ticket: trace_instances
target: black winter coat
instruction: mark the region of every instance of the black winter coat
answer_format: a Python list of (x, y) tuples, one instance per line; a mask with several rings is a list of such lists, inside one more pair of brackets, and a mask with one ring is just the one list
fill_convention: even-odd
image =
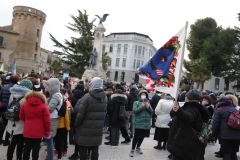
[(109, 120), (109, 125), (112, 127), (120, 128), (123, 124), (123, 122), (119, 117), (120, 106), (122, 106), (122, 105), (126, 107), (127, 103), (127, 96), (124, 94), (123, 94), (116, 93), (112, 94), (109, 100), (108, 108)]
[(136, 91), (130, 91), (130, 92), (128, 96), (128, 111), (132, 111), (133, 109), (133, 103), (136, 101), (138, 101), (138, 96)]
[(151, 102), (151, 106), (154, 111), (158, 103), (161, 98), (161, 97), (156, 94), (152, 97), (152, 98), (150, 102)]
[(177, 112), (171, 111), (171, 115), (175, 115), (173, 119), (172, 124), (170, 130), (167, 148), (170, 153), (174, 156), (182, 160), (201, 160), (203, 155), (204, 144), (200, 142), (198, 138), (195, 134), (192, 128), (194, 128), (197, 132), (201, 131), (202, 123), (204, 122), (208, 122), (210, 116), (209, 113), (205, 107), (196, 102), (186, 102), (183, 107), (178, 110)]
[(1, 112), (5, 112), (7, 108), (9, 102), (10, 94), (11, 96), (10, 89), (10, 88), (14, 86), (16, 84), (11, 83), (9, 84), (7, 84), (3, 86), (0, 94), (0, 100), (2, 103), (2, 108), (0, 110)]
[(105, 115), (107, 107), (107, 98), (105, 92), (101, 89), (95, 89), (84, 95), (81, 100), (78, 108), (78, 112), (75, 123), (76, 131), (76, 133), (75, 140), (78, 145), (85, 146), (97, 146), (101, 145), (102, 141), (103, 130)]

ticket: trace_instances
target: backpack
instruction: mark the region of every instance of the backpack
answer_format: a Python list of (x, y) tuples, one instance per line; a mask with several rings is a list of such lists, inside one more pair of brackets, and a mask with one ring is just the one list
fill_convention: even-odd
[(120, 105), (119, 116), (120, 119), (125, 122), (128, 120), (127, 111), (126, 113), (125, 106), (124, 105)]
[(18, 121), (20, 119), (19, 116), (20, 108), (21, 106), (19, 102), (23, 97), (18, 98), (18, 99), (14, 97), (13, 96), (13, 100), (7, 107), (7, 109), (5, 113), (4, 114), (5, 118), (9, 120), (16, 121)]
[(56, 109), (58, 112), (58, 116), (61, 117), (65, 117), (66, 111), (66, 101), (63, 101), (61, 108), (58, 110), (56, 107)]
[(238, 130), (240, 130), (240, 111), (236, 110), (237, 111), (231, 111), (225, 108), (218, 108), (218, 110), (222, 110), (226, 111), (230, 113), (230, 115), (227, 122), (229, 126), (233, 129)]
[(209, 125), (211, 121), (211, 119), (206, 123), (203, 122), (202, 127), (200, 132), (197, 131), (190, 126), (194, 132), (197, 137), (198, 135), (198, 139), (199, 139), (201, 143), (205, 143), (208, 142), (209, 138), (209, 136), (211, 132), (209, 129)]

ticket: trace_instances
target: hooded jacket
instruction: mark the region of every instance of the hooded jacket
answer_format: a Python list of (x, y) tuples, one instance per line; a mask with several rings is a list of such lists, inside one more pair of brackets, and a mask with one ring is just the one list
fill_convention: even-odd
[(25, 95), (26, 102), (23, 103), (20, 110), (20, 119), (24, 121), (24, 127), (23, 136), (27, 138), (40, 138), (44, 137), (45, 132), (50, 132), (50, 114), (48, 108), (46, 104), (46, 99), (44, 95), (42, 93), (38, 92), (30, 92)]
[[(75, 122), (76, 132), (76, 137), (75, 135), (76, 142), (78, 145), (83, 146), (97, 146), (101, 145), (102, 141), (103, 129), (104, 122), (106, 109), (107, 107), (107, 98), (105, 92), (101, 88), (99, 85), (101, 85), (99, 81), (102, 79), (98, 80), (96, 84), (93, 80), (90, 85), (90, 89), (89, 93), (85, 94), (82, 98), (79, 104), (80, 105), (75, 107), (78, 107), (78, 111)], [(92, 83), (94, 85), (91, 87)]]
[[(18, 85), (14, 85), (14, 86), (10, 88), (10, 91), (11, 95), (9, 99), (9, 104), (13, 101), (13, 97), (18, 98), (16, 99), (23, 97), (19, 102), (20, 106), (22, 106), (22, 104), (26, 101), (24, 97), (26, 93), (30, 92), (31, 90), (25, 87)], [(13, 135), (23, 134), (23, 132), (24, 122), (22, 120), (16, 121), (15, 122), (10, 120), (8, 120), (7, 128), (7, 132), (11, 134), (13, 131)], [(15, 124), (15, 127), (12, 126)]]
[(148, 109), (147, 108), (142, 106), (142, 100), (140, 96), (143, 93), (145, 93), (148, 100), (148, 92), (145, 90), (141, 90), (138, 95), (138, 101), (135, 101), (133, 105), (133, 112), (135, 115), (134, 128), (137, 129), (150, 129), (151, 127), (151, 118), (153, 111), (152, 107), (151, 106), (149, 100), (147, 103), (150, 105)]
[(108, 109), (107, 113), (109, 114), (109, 125), (112, 127), (120, 128), (121, 127), (123, 122), (119, 117), (120, 106), (127, 106), (127, 97), (121, 90), (117, 90), (116, 92), (111, 95), (108, 103)]
[(239, 130), (235, 130), (231, 128), (228, 124), (228, 121), (230, 114), (231, 113), (225, 110), (220, 110), (222, 109), (226, 109), (230, 111), (236, 111), (235, 107), (233, 106), (231, 98), (226, 97), (222, 97), (219, 101), (218, 106), (217, 105), (218, 109), (214, 112), (214, 116), (212, 124), (212, 128), (211, 128), (214, 135), (220, 131), (220, 138), (223, 139), (236, 139), (234, 140), (240, 139), (240, 132)]
[(131, 87), (130, 92), (128, 96), (128, 111), (132, 111), (133, 109), (133, 103), (138, 100), (138, 95), (136, 91), (136, 89), (132, 89)]
[(203, 143), (201, 143), (197, 136), (193, 130), (193, 129), (199, 132), (201, 131), (202, 126), (203, 122), (207, 123), (210, 117), (210, 115), (207, 109), (200, 104), (196, 102), (185, 102), (184, 106), (180, 107), (177, 112), (171, 111), (170, 115), (174, 117), (172, 121), (172, 124), (170, 129), (167, 148), (170, 153), (174, 156), (180, 158), (178, 159), (191, 160), (200, 160), (202, 156), (202, 149), (205, 147)]

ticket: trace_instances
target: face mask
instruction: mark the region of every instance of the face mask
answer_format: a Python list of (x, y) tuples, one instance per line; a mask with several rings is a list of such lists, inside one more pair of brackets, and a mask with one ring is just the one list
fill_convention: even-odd
[(207, 105), (209, 103), (206, 101), (202, 101), (202, 105)]
[(146, 98), (146, 96), (145, 95), (141, 95), (141, 98), (142, 100)]

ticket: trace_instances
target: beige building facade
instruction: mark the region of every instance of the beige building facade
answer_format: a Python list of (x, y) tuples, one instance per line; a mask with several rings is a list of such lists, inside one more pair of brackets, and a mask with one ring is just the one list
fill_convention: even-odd
[(7, 71), (11, 71), (14, 59), (16, 59), (17, 65), (17, 73), (22, 74), (30, 73), (33, 70), (38, 73), (45, 76), (51, 76), (51, 51), (45, 50), (47, 49), (40, 48), (43, 27), (46, 20), (46, 14), (43, 12), (34, 8), (29, 7), (25, 6), (14, 6), (13, 9), (13, 15), (12, 24), (7, 26), (0, 27), (0, 63), (4, 63), (4, 69)]

